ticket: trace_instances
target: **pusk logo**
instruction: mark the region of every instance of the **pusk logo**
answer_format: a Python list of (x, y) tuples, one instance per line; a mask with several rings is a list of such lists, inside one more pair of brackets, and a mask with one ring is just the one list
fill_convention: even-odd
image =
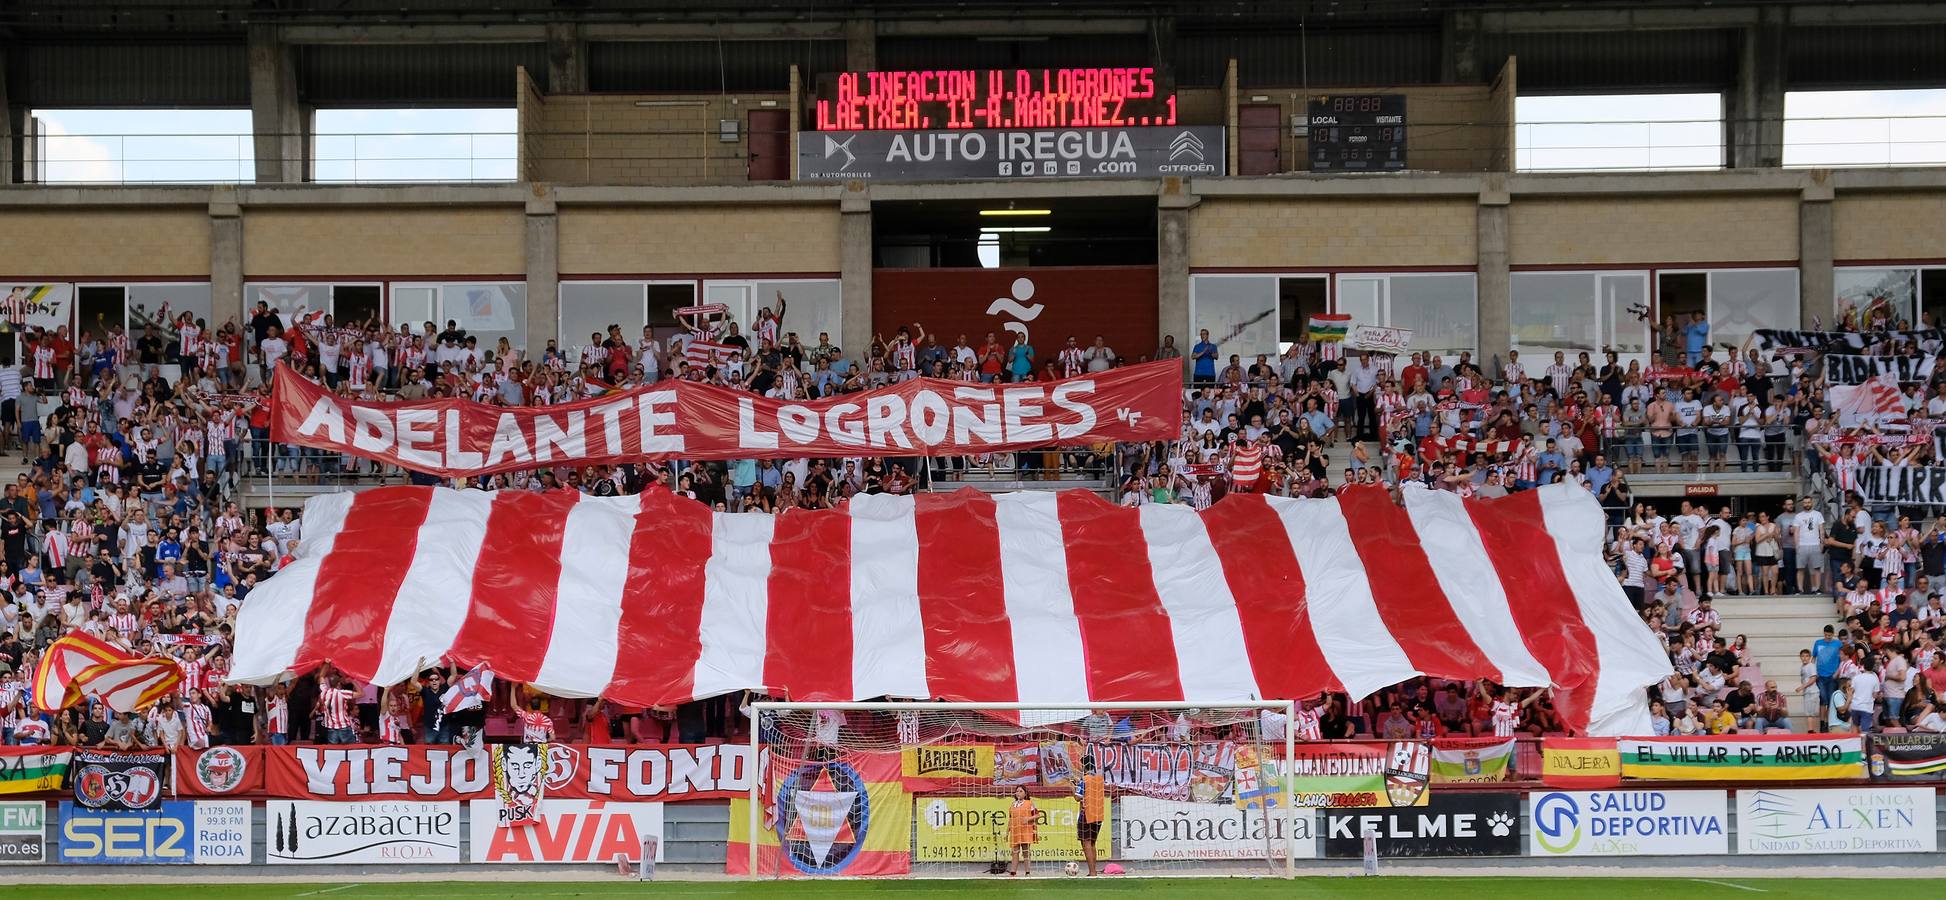
[(1192, 132), (1186, 130), (1179, 133), (1169, 144), (1170, 154), (1169, 158), (1172, 162), (1186, 155), (1199, 162), (1205, 161), (1205, 143)]
[(1020, 342), (1027, 343), (1029, 338), (1029, 328), (1023, 323), (1034, 321), (1044, 310), (1045, 304), (1035, 303), (1030, 306), (1021, 305), (1033, 299), (1037, 288), (1031, 279), (1023, 276), (1015, 279), (1010, 286), (1010, 296), (998, 298), (992, 301), (986, 311), (989, 316), (1005, 313), (1021, 320), (1003, 323), (1002, 329), (1018, 334)]
[(840, 142), (829, 135), (825, 135), (825, 151), (824, 156), (827, 160), (837, 153), (842, 152), (846, 158), (846, 162), (838, 170), (847, 172), (857, 159), (848, 145), (858, 136), (854, 134)]

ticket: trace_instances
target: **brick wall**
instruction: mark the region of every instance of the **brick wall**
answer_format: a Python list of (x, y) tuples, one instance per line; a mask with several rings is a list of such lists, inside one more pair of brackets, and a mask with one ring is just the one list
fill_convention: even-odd
[[(635, 184), (691, 184), (747, 181), (748, 113), (757, 108), (789, 108), (788, 92), (720, 96), (558, 94), (545, 97), (535, 149), (536, 159), (534, 180), (562, 183)], [(737, 140), (727, 142), (719, 139), (719, 120), (738, 122)], [(775, 107), (761, 107), (762, 101), (774, 101)]]
[(1901, 259), (1946, 259), (1946, 193), (1934, 192), (1839, 194), (1833, 202), (1834, 256), (1837, 260)]
[(1510, 257), (1513, 265), (1755, 262), (1798, 259), (1798, 195), (1790, 193), (1774, 195), (1647, 195), (1618, 198), (1516, 198), (1510, 208)]
[[(243, 270), (246, 277), (317, 275), (504, 275), (525, 272), (525, 212), (518, 206), (503, 208), (435, 208), (429, 207), (248, 209), (243, 216)], [(207, 235), (207, 219), (199, 219), (200, 230)]]
[(834, 206), (563, 207), (559, 213), (560, 272), (567, 274), (742, 273), (802, 273), (839, 271), (839, 211)]
[(10, 209), (0, 219), (0, 270), (9, 274), (80, 277), (208, 276), (210, 269), (210, 226), (205, 207), (177, 209), (115, 208), (44, 210)]
[(1473, 266), (1476, 262), (1476, 205), (1472, 197), (1369, 200), (1295, 198), (1206, 200), (1193, 210), (1190, 233), (1190, 263), (1192, 267), (1339, 268), (1414, 266)]

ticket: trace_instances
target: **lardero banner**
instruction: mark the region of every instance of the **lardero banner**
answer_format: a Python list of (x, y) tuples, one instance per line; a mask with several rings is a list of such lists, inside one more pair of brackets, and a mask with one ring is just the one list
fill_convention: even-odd
[(803, 134), (799, 142), (798, 177), (803, 180), (928, 180), (1034, 178), (1205, 176), (1222, 175), (1226, 158), (1223, 126), (1137, 126), (1065, 129), (873, 131), (831, 131)]
[(1359, 858), (1362, 854), (1362, 836), (1369, 832), (1375, 836), (1380, 857), (1435, 857), (1516, 856), (1520, 854), (1520, 794), (1459, 792), (1436, 795), (1426, 807), (1370, 810), (1321, 810), (1325, 858)]
[(279, 442), (346, 453), (444, 477), (459, 477), (556, 465), (581, 466), (679, 458), (691, 460), (764, 457), (965, 455), (1107, 441), (1145, 442), (1178, 438), (1181, 426), (1180, 364), (1162, 359), (1092, 375), (1040, 383), (987, 384), (917, 378), (883, 389), (804, 402), (788, 402), (699, 383), (668, 381), (567, 404), (542, 407), (500, 407), (459, 399), (372, 403), (342, 397), (282, 366), (274, 376), (271, 432)]

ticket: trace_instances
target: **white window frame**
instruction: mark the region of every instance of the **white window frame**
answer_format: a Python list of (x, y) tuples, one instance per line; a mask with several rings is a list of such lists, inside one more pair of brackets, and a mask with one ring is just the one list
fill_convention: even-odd
[[(1186, 352), (1198, 342), (1198, 282), (1203, 279), (1257, 279), (1268, 278), (1280, 280), (1289, 278), (1310, 279), (1322, 282), (1325, 286), (1326, 306), (1327, 311), (1335, 311), (1337, 299), (1335, 279), (1330, 271), (1291, 271), (1257, 272), (1191, 273), (1190, 280), (1188, 320), (1190, 332), (1178, 346), (1179, 350)], [(1280, 340), (1275, 342), (1270, 352), (1280, 355), (1287, 346)], [(1273, 299), (1279, 304), (1273, 315), (1281, 313), (1281, 295)]]
[[(243, 288), (246, 306), (250, 307), (253, 288), (262, 287), (328, 287), (330, 302), (324, 312), (335, 318), (336, 287), (375, 287), (379, 290), (380, 310), (381, 318), (389, 320), (390, 312), (388, 282), (382, 281), (290, 281), (257, 280), (245, 282)], [(246, 308), (246, 313), (252, 310)]]
[[(1511, 279), (1526, 274), (1589, 276), (1595, 278), (1595, 293), (1590, 299), (1594, 306), (1595, 320), (1597, 324), (1597, 346), (1591, 353), (1591, 359), (1599, 357), (1602, 347), (1614, 347), (1616, 335), (1613, 326), (1613, 318), (1605, 307), (1606, 300), (1601, 293), (1601, 280), (1606, 277), (1638, 277), (1642, 279), (1644, 304), (1651, 304), (1656, 295), (1655, 270), (1643, 269), (1538, 269), (1516, 270), (1510, 274), (1509, 307), (1509, 323), (1512, 319), (1513, 293), (1511, 289)], [(1640, 322), (1640, 340), (1645, 350), (1640, 353), (1618, 353), (1618, 360), (1623, 366), (1634, 360), (1647, 364), (1653, 343), (1648, 320)], [(1534, 347), (1523, 348), (1510, 341), (1510, 349), (1526, 352)]]
[[(1715, 332), (1718, 316), (1715, 307), (1714, 274), (1723, 273), (1773, 272), (1788, 271), (1792, 276), (1792, 295), (1802, 299), (1802, 274), (1800, 266), (1728, 266), (1718, 267), (1660, 268), (1653, 270), (1655, 276), (1653, 314), (1659, 322), (1663, 314), (1659, 280), (1662, 275), (1702, 274), (1706, 276), (1705, 288), (1706, 318), (1711, 324), (1711, 341), (1715, 342)], [(1770, 326), (1775, 328), (1796, 329), (1800, 323), (1794, 318), (1792, 321)], [(1834, 286), (1833, 305), (1834, 310), (1836, 299)], [(1888, 266), (1876, 268), (1897, 268)]]
[[(1924, 274), (1930, 271), (1946, 271), (1946, 263), (1923, 264), (1919, 263), (1897, 263), (1893, 264), (1852, 265), (1834, 267), (1834, 275), (1849, 272), (1908, 270), (1915, 273), (1915, 281), (1913, 302), (1916, 308), (1906, 311), (1908, 319), (1916, 324), (1920, 322), (1924, 309)], [(1837, 281), (1834, 276), (1830, 310), (1834, 329), (1838, 310), (1837, 304), (1839, 299)]]
[[(647, 324), (647, 289), (654, 285), (681, 285), (690, 287), (696, 303), (702, 303), (702, 281), (698, 279), (679, 279), (562, 279), (557, 285), (557, 300), (559, 287), (570, 285), (609, 286), (626, 286), (638, 288), (639, 309), (642, 320)], [(557, 313), (555, 327), (557, 345), (564, 350), (571, 344), (563, 332), (564, 319), (566, 311), (565, 304), (557, 302)], [(629, 339), (634, 339), (638, 334), (629, 334)]]
[[(1343, 283), (1347, 280), (1377, 280), (1382, 286), (1378, 297), (1377, 322), (1364, 323), (1388, 327), (1392, 325), (1391, 309), (1392, 281), (1399, 278), (1461, 276), (1469, 277), (1473, 298), (1471, 310), (1475, 346), (1461, 349), (1479, 353), (1479, 299), (1478, 270), (1466, 270), (1411, 272), (1340, 272), (1335, 274), (1329, 294), (1331, 309), (1334, 313), (1345, 312), (1340, 307)], [(1444, 349), (1436, 352), (1458, 352)]]

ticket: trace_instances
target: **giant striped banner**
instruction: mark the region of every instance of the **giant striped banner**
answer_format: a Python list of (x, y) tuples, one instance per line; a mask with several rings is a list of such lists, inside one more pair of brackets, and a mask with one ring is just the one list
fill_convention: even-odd
[(1587, 491), (1561, 484), (1485, 502), (1408, 487), (1403, 508), (1381, 489), (1354, 488), (1329, 501), (1234, 495), (1202, 512), (1183, 506), (1116, 507), (1087, 491), (856, 496), (841, 510), (726, 514), (658, 489), (635, 498), (400, 487), (315, 497), (305, 506), (305, 538), (292, 564), (252, 592), (239, 617), (231, 681), (263, 685), (328, 662), (362, 681), (393, 684), (442, 659), (463, 666), (489, 662), (496, 675), (564, 696), (603, 696), (628, 705), (665, 704), (752, 688), (805, 701), (900, 697), (992, 702), (1226, 701), (1308, 697), (1330, 689), (1361, 697), (1418, 675), (1557, 687), (1557, 704), (1570, 724), (1604, 734), (1640, 733), (1648, 727), (1641, 688), (1671, 674), (1665, 653), (1630, 608), (1600, 553), (1603, 513)]

